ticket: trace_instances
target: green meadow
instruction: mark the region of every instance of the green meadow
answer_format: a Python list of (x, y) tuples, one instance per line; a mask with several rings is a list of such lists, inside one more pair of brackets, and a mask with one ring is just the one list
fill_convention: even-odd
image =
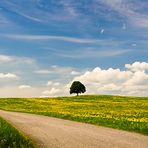
[(30, 140), (21, 133), (11, 125), (7, 122), (4, 119), (0, 118), (0, 148), (35, 148), (35, 147), (31, 140)]
[(48, 116), (56, 117), (65, 119), (78, 121), (103, 126), (114, 128), (136, 132), (148, 135), (148, 97), (128, 97), (118, 96), (98, 95), (93, 95), (89, 96), (68, 97), (48, 98), (14, 98), (0, 99), (0, 109), (5, 110), (20, 112), (24, 112), (38, 114)]

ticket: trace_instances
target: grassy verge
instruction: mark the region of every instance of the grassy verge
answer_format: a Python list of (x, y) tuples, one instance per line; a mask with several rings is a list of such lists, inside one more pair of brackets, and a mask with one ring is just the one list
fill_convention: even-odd
[(38, 114), (72, 120), (83, 122), (109, 127), (121, 129), (131, 131), (142, 133), (148, 135), (148, 98), (140, 97), (131, 97), (111, 96), (97, 95), (95, 96), (88, 96), (70, 97), (48, 98), (25, 98), (19, 99), (21, 98), (0, 99), (0, 108), (4, 110), (33, 113)]
[(17, 130), (13, 127), (7, 122), (1, 118), (0, 119), (0, 148), (35, 148), (35, 147), (31, 141), (32, 140), (30, 140)]

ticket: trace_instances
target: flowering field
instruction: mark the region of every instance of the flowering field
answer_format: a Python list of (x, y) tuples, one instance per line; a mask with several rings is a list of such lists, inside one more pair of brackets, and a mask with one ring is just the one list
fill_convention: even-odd
[(0, 99), (0, 109), (13, 111), (24, 112), (39, 114), (49, 116), (73, 120), (83, 122), (109, 127), (121, 129), (131, 131), (142, 133), (148, 135), (148, 98), (140, 97), (127, 97), (115, 96), (97, 95), (92, 96), (94, 95), (90, 96), (67, 97), (49, 98), (16, 98)]

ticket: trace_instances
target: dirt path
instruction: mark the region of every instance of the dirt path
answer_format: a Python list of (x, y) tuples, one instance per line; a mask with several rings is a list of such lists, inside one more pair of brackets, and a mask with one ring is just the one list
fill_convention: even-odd
[(148, 136), (145, 136), (140, 134), (132, 133), (124, 131), (102, 127), (71, 121), (65, 120), (49, 117), (43, 116), (24, 113), (18, 113), (14, 112), (2, 111), (0, 109), (0, 116), (10, 122), (23, 132), (34, 140), (39, 148), (148, 148)]

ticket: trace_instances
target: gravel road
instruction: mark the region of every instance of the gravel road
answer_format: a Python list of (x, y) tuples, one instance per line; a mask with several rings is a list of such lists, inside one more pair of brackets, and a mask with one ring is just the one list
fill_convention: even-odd
[(33, 139), (33, 140), (37, 145), (38, 148), (148, 148), (148, 136), (145, 136), (140, 134), (128, 132), (125, 131), (108, 128), (82, 123), (71, 121), (44, 116), (25, 113), (21, 113), (4, 111), (0, 110), (0, 116), (2, 117), (11, 123), (17, 128)]

